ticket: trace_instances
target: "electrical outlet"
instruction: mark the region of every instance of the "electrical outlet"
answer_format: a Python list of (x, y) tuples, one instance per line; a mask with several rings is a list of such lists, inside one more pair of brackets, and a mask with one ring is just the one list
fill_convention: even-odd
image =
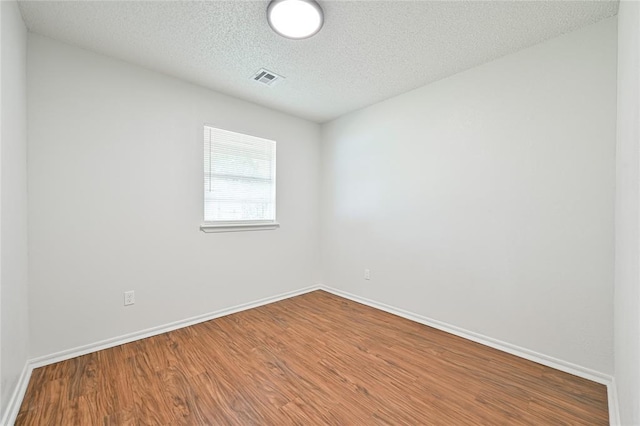
[(365, 269), (364, 272), (364, 279), (366, 280), (370, 280), (371, 278), (370, 273), (370, 269)]
[(135, 296), (134, 291), (128, 291), (124, 292), (124, 304), (125, 306), (134, 304), (135, 302)]

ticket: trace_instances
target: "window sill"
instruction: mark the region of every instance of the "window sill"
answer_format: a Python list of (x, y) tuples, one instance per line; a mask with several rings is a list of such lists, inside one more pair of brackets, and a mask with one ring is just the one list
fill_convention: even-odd
[(272, 230), (279, 228), (280, 224), (276, 222), (260, 223), (239, 223), (204, 223), (200, 225), (200, 230), (206, 233), (232, 232), (247, 231)]

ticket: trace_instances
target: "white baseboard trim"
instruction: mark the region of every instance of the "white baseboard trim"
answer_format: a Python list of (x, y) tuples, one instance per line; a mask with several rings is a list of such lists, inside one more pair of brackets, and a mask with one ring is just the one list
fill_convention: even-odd
[(619, 416), (617, 394), (614, 378), (607, 374), (603, 373), (562, 360), (502, 341), (433, 319), (350, 293), (321, 284), (320, 289), (338, 296), (399, 316), (446, 332), (511, 354), (570, 374), (590, 380), (607, 386), (610, 425), (619, 425)]
[(228, 315), (268, 304), (300, 295), (320, 289), (319, 284), (288, 292), (205, 314), (131, 333), (47, 355), (31, 359), (27, 361), (12, 395), (6, 411), (0, 418), (0, 425), (7, 426), (14, 424), (18, 414), (33, 370), (37, 368), (112, 347), (153, 336)]
[(30, 360), (31, 367), (36, 368), (84, 355), (90, 353), (124, 344), (200, 323), (224, 316), (236, 313), (307, 293), (320, 289), (320, 286), (315, 285), (298, 290), (292, 291), (231, 307), (158, 326), (108, 339), (43, 356), (38, 357)]
[(322, 289), (338, 296), (346, 298), (384, 311), (464, 338), (532, 361), (559, 370), (602, 384), (606, 385), (611, 382), (612, 376), (602, 373), (565, 361), (505, 342), (477, 333), (433, 319), (356, 295), (340, 290), (322, 285)]
[(27, 360), (20, 375), (5, 412), (0, 421), (0, 425), (12, 425), (14, 424), (24, 397), (33, 369), (33, 368)]
[(613, 377), (610, 383), (607, 384), (608, 401), (609, 417), (609, 422), (611, 426), (620, 426), (621, 424), (619, 413), (618, 397), (616, 384), (615, 377)]
[(26, 363), (9, 403), (7, 410), (2, 418), (0, 425), (13, 425), (26, 391), (33, 369), (112, 347), (160, 334), (275, 302), (318, 290), (323, 290), (338, 296), (426, 325), (534, 362), (590, 380), (607, 386), (609, 407), (610, 425), (620, 425), (617, 394), (614, 377), (587, 368), (473, 332), (436, 320), (416, 314), (324, 285), (316, 285), (289, 292), (182, 320), (85, 345), (32, 359)]

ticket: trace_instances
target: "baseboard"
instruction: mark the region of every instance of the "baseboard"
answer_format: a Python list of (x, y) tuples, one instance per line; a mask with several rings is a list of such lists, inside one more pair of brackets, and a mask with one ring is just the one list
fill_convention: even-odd
[(599, 383), (607, 386), (608, 401), (610, 425), (620, 425), (617, 393), (614, 378), (606, 374), (543, 354), (467, 330), (433, 319), (350, 293), (321, 284), (320, 289), (338, 296), (399, 316), (452, 334), (511, 354), (561, 371)]
[(284, 293), (201, 315), (112, 338), (28, 360), (25, 365), (12, 395), (6, 411), (0, 420), (0, 425), (5, 426), (14, 424), (27, 388), (29, 380), (34, 369), (101, 350), (164, 333), (242, 311), (254, 308), (321, 289), (318, 284), (297, 290)]
[(611, 426), (620, 426), (621, 423), (619, 415), (619, 410), (617, 388), (616, 384), (615, 377), (613, 377), (610, 383), (607, 384), (608, 402), (609, 418), (609, 422)]
[(257, 307), (300, 295), (320, 289), (320, 286), (316, 285), (301, 289), (284, 293), (270, 297), (201, 315), (196, 316), (182, 320), (108, 339), (47, 355), (38, 357), (30, 360), (31, 368), (36, 368), (73, 358), (90, 353), (146, 338), (178, 329)]
[(562, 371), (602, 384), (607, 385), (612, 381), (612, 377), (606, 374), (546, 355), (502, 341), (430, 318), (372, 300), (350, 293), (323, 285), (320, 287), (326, 291), (341, 297), (378, 309), (458, 336), (535, 362)]
[(323, 290), (338, 296), (432, 327), (540, 364), (584, 378), (607, 386), (610, 424), (620, 425), (617, 393), (615, 381), (612, 376), (505, 342), (429, 318), (324, 285), (312, 286), (224, 309), (136, 332), (120, 336), (29, 360), (25, 365), (0, 425), (13, 425), (17, 416), (33, 369), (101, 350), (164, 333), (210, 320), (318, 290)]
[(12, 394), (5, 412), (0, 421), (0, 424), (5, 426), (14, 424), (24, 397), (33, 369), (28, 360), (24, 366), (17, 383)]

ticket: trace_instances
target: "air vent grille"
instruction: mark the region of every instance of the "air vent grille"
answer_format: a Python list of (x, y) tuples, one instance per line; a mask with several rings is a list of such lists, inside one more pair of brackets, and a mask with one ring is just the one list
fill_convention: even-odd
[(285, 78), (275, 73), (265, 69), (261, 69), (251, 78), (255, 81), (268, 86), (273, 86)]

